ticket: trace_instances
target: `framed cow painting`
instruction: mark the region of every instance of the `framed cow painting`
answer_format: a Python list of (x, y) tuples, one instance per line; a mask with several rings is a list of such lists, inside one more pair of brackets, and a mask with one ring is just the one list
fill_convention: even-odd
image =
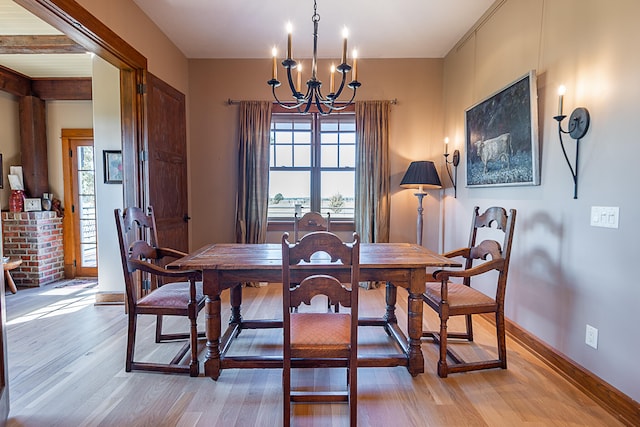
[(514, 82), (471, 107), (465, 111), (466, 171), (466, 187), (533, 185), (540, 185), (538, 126), (536, 76), (534, 69)]

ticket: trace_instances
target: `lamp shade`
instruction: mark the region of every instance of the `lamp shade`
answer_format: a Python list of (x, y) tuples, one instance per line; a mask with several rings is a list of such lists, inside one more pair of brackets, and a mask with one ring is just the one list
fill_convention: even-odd
[(415, 161), (410, 164), (400, 184), (400, 185), (406, 187), (420, 187), (427, 186), (433, 188), (441, 188), (441, 182), (434, 164), (432, 161)]

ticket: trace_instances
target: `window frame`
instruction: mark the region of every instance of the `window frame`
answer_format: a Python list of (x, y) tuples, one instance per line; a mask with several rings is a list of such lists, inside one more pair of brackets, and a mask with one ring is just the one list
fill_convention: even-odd
[[(275, 170), (280, 171), (308, 171), (310, 180), (310, 210), (320, 211), (322, 199), (321, 192), (321, 178), (322, 172), (343, 171), (352, 171), (355, 176), (356, 170), (355, 160), (354, 166), (340, 167), (340, 150), (338, 149), (337, 157), (338, 161), (338, 166), (332, 167), (322, 167), (320, 163), (322, 146), (321, 141), (321, 121), (334, 119), (339, 114), (335, 113), (329, 116), (323, 116), (315, 111), (302, 117), (312, 116), (310, 120), (311, 126), (311, 140), (310, 145), (311, 157), (309, 166), (304, 166), (298, 167), (292, 162), (293, 166), (272, 167), (270, 161), (269, 173)], [(292, 217), (274, 217), (268, 217), (268, 231), (289, 231), (293, 221)], [(353, 231), (354, 227), (355, 211), (354, 216), (350, 218), (331, 218), (331, 227), (333, 231)], [(285, 118), (295, 119), (300, 117), (299, 113), (292, 112), (281, 107), (276, 109), (275, 105), (272, 114), (272, 124), (274, 116)], [(355, 108), (351, 107), (341, 111), (341, 115), (349, 115), (353, 117), (355, 125)]]

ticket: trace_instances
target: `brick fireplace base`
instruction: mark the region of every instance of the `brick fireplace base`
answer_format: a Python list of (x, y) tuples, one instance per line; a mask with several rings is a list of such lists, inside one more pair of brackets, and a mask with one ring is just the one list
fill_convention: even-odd
[(17, 286), (36, 287), (41, 286), (64, 278), (64, 265), (62, 219), (57, 217), (55, 212), (46, 211), (38, 212), (2, 212), (2, 222), (4, 241), (4, 256), (21, 258), (23, 262), (20, 267), (12, 271), (12, 276)]

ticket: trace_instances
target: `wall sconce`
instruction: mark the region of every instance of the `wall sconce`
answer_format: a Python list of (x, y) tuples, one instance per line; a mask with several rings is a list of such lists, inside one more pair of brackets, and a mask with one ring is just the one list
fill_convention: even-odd
[(423, 222), (423, 209), (422, 204), (423, 198), (426, 194), (423, 189), (425, 186), (429, 188), (441, 188), (441, 183), (434, 164), (432, 161), (414, 161), (409, 166), (400, 184), (401, 186), (411, 188), (418, 188), (418, 192), (414, 193), (418, 200), (417, 235), (417, 244), (422, 246)]
[[(558, 105), (558, 115), (553, 117), (558, 123), (558, 131), (561, 147), (566, 161), (572, 174), (574, 185), (574, 199), (577, 199), (578, 179), (579, 142), (584, 136), (589, 128), (590, 118), (587, 108), (579, 107), (574, 110), (569, 117), (568, 130), (565, 132), (562, 128), (562, 122), (567, 116), (563, 114), (563, 97), (566, 91), (565, 86), (559, 86), (558, 91), (559, 98)], [(576, 140), (575, 165), (575, 171), (572, 166), (567, 154), (563, 143), (562, 134), (569, 134), (572, 138)]]
[[(451, 161), (448, 160), (449, 153), (448, 152), (448, 148), (449, 138), (445, 136), (445, 150), (444, 154), (446, 169), (449, 177), (454, 189), (454, 198), (457, 198), (457, 172), (460, 159), (460, 153), (458, 149), (454, 150)], [(451, 168), (450, 165), (453, 165), (454, 169), (454, 175), (452, 176)]]

